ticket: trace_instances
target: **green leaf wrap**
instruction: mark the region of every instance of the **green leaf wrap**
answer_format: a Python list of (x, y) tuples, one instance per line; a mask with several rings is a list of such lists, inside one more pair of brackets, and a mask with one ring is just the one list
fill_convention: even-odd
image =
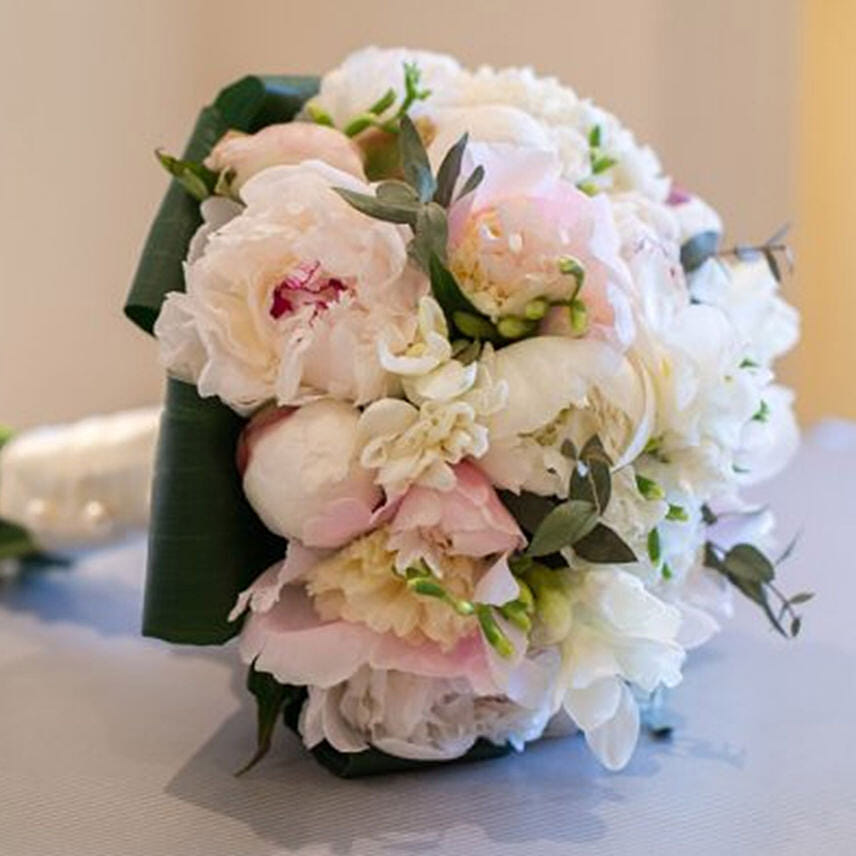
[(239, 592), (269, 566), (284, 556), (285, 542), (266, 529), (246, 502), (235, 462), (235, 447), (245, 421), (214, 398), (201, 399), (192, 385), (169, 380), (157, 452), (153, 492), (143, 622), (143, 634), (182, 644), (223, 644), (240, 629), (240, 622), (229, 623), (227, 617)]
[[(152, 503), (148, 565), (143, 621), (143, 634), (183, 644), (221, 644), (237, 633), (241, 622), (229, 623), (226, 618), (239, 592), (284, 553), (285, 543), (265, 529), (245, 500), (234, 461), (236, 442), (245, 421), (216, 399), (201, 399), (192, 386), (170, 379), (161, 426)], [(184, 290), (183, 262), (189, 241), (201, 222), (198, 203), (173, 179), (151, 227), (125, 307), (125, 314), (145, 331), (151, 332), (167, 292)], [(307, 99), (318, 90), (318, 78), (247, 76), (223, 90), (212, 105), (202, 109), (182, 157), (201, 162), (229, 127), (250, 133), (270, 124), (290, 121)]]

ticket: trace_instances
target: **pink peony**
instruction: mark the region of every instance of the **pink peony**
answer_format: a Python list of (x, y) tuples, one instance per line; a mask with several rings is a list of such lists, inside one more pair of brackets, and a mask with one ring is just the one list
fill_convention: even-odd
[[(524, 545), (524, 537), (515, 520), (502, 504), (487, 477), (472, 463), (464, 461), (454, 467), (455, 485), (449, 492), (419, 485), (412, 486), (404, 496), (390, 524), (390, 546), (397, 551), (397, 565), (401, 571), (423, 559), (438, 575), (442, 575), (442, 555), (446, 553), (474, 557), (484, 557), (493, 554), (506, 554)], [(516, 595), (516, 583), (513, 592), (504, 600), (512, 600)]]
[(340, 132), (331, 128), (306, 122), (269, 125), (251, 136), (235, 131), (229, 131), (220, 139), (204, 162), (206, 166), (215, 171), (230, 169), (235, 173), (230, 183), (233, 190), (239, 190), (244, 183), (255, 174), (271, 166), (297, 164), (307, 160), (319, 160), (358, 178), (364, 177), (361, 155), (353, 142)]
[[(621, 258), (619, 238), (606, 195), (590, 197), (561, 177), (561, 166), (556, 154), (538, 149), (499, 144), (472, 143), (467, 150), (468, 169), (479, 163), (485, 170), (485, 177), (478, 189), (453, 205), (450, 211), (449, 264), (463, 290), (478, 309), (495, 320), (505, 315), (522, 316), (530, 302), (541, 297), (554, 304), (571, 299), (577, 283), (573, 276), (559, 270), (564, 259), (578, 262), (584, 271), (584, 282), (577, 296), (585, 303), (589, 326), (596, 326), (627, 345), (634, 333), (627, 291), (629, 275)], [(549, 333), (566, 333), (552, 311)]]

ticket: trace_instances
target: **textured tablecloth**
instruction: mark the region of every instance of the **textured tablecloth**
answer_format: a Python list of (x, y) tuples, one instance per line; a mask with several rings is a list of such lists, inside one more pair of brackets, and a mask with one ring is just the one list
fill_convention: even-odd
[(826, 423), (810, 435), (791, 470), (755, 494), (775, 504), (783, 532), (804, 531), (797, 553), (782, 571), (785, 590), (814, 589), (818, 598), (807, 606), (803, 636), (791, 643), (774, 636), (754, 606), (739, 599), (735, 620), (717, 640), (690, 660), (684, 681), (668, 701), (678, 727), (670, 743), (643, 737), (631, 765), (619, 775), (601, 770), (579, 737), (541, 742), (522, 755), (480, 764), (359, 781), (339, 781), (309, 759), (292, 736), (280, 730), (272, 754), (245, 778), (231, 775), (247, 758), (254, 741), (254, 718), (234, 649), (178, 649), (137, 636), (144, 548), (141, 541), (89, 556), (72, 569), (27, 574), (0, 587), (0, 855), (5, 856), (255, 856), (259, 854), (583, 854), (856, 854), (856, 570), (855, 566), (856, 426)]

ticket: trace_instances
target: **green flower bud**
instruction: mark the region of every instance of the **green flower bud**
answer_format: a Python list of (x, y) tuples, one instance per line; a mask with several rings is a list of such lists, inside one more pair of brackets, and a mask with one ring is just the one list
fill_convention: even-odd
[(546, 314), (550, 306), (549, 302), (543, 298), (536, 298), (528, 302), (524, 308), (524, 318), (531, 321), (536, 321), (542, 319)]
[(480, 603), (476, 608), (476, 613), (482, 630), (488, 643), (496, 650), (498, 654), (504, 658), (510, 658), (514, 653), (514, 647), (497, 623), (489, 606)]
[(319, 106), (313, 102), (311, 102), (306, 105), (306, 112), (314, 123), (331, 127), (333, 127), (334, 123), (331, 116)]
[(501, 615), (524, 632), (529, 633), (533, 624), (523, 604), (518, 601), (513, 601), (503, 605), (499, 609)]
[(661, 543), (658, 529), (656, 527), (649, 532), (647, 540), (647, 548), (650, 560), (655, 564), (659, 562), (661, 557)]
[(584, 302), (578, 299), (574, 299), (569, 307), (570, 311), (570, 323), (571, 329), (574, 335), (581, 336), (587, 332), (588, 326), (588, 318), (587, 309)]
[(491, 339), (495, 337), (497, 333), (497, 329), (488, 319), (466, 312), (458, 311), (453, 314), (453, 320), (460, 333), (471, 339)]
[(535, 326), (534, 322), (525, 318), (517, 316), (506, 316), (498, 320), (496, 327), (499, 333), (503, 338), (512, 340), (519, 339), (529, 335), (534, 332)]
[(571, 256), (566, 256), (559, 259), (558, 267), (561, 274), (572, 276), (576, 279), (578, 286), (581, 286), (585, 277), (585, 269), (581, 262), (577, 259)]

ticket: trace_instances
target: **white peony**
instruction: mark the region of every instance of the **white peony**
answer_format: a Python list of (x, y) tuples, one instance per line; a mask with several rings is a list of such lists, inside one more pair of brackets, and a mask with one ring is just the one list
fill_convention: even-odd
[(644, 373), (639, 371), (619, 352), (604, 342), (547, 336), (524, 340), (493, 353), (488, 351), (482, 359), (493, 375), (508, 387), (508, 404), (487, 421), (491, 449), (481, 458), (480, 466), (497, 485), (515, 491), (526, 490), (546, 495), (566, 496), (574, 461), (561, 450), (565, 441), (570, 440), (579, 448), (596, 433), (617, 466), (633, 460), (645, 446), (653, 426), (653, 398)]
[(299, 726), (306, 746), (313, 747), (325, 739), (340, 752), (359, 752), (371, 746), (396, 756), (421, 760), (446, 760), (464, 755), (480, 737), (498, 745), (509, 743), (521, 751), (525, 743), (541, 736), (550, 717), (550, 700), (546, 692), (535, 710), (524, 707), (502, 696), (480, 696), (473, 693), (466, 680), (425, 677), (398, 671), (372, 669), (365, 666), (347, 681), (327, 689), (310, 686), (308, 699), (302, 712)]
[(382, 332), (390, 340), (407, 343), (415, 326), (414, 309), (426, 282), (406, 265), (405, 237), (397, 227), (364, 217), (332, 190), (339, 186), (366, 193), (368, 187), (351, 176), (315, 161), (295, 166), (279, 166), (262, 171), (246, 183), (240, 192), (247, 208), (208, 237), (201, 255), (186, 266), (187, 293), (169, 293), (155, 328), (165, 366), (180, 379), (195, 383), (201, 396), (217, 396), (240, 413), (249, 413), (271, 400), (281, 404), (298, 404), (326, 395), (361, 403), (395, 391), (398, 383), (379, 365), (375, 343)]
[(374, 509), (383, 502), (381, 490), (373, 484), (372, 473), (362, 468), (358, 460), (357, 435), (359, 411), (344, 402), (323, 400), (305, 405), (293, 411), (281, 411), (271, 419), (262, 413), (259, 424), (250, 423), (244, 445), (243, 489), (249, 503), (270, 530), (288, 539), (296, 539), (310, 546), (335, 547), (369, 527)]

